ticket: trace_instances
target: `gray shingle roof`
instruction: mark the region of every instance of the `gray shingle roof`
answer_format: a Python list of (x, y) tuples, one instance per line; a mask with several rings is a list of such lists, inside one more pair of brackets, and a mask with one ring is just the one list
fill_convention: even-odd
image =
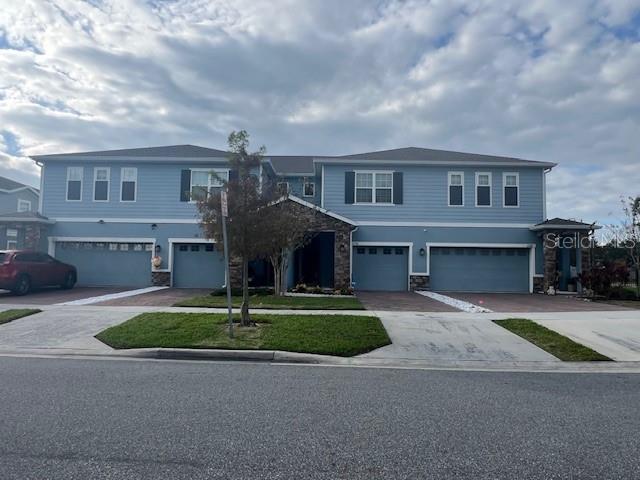
[(45, 159), (59, 157), (116, 157), (120, 156), (133, 157), (183, 157), (187, 158), (204, 157), (226, 157), (228, 153), (225, 151), (186, 144), (188, 145), (178, 145), (136, 148), (113, 150), (80, 152), (33, 156), (34, 159)]
[(306, 175), (313, 175), (314, 173), (313, 156), (268, 156), (264, 157), (270, 160), (276, 172), (280, 174), (287, 174), (298, 173)]
[(6, 221), (9, 222), (23, 222), (46, 223), (55, 223), (37, 212), (30, 211), (28, 212), (13, 212), (0, 214), (0, 222)]
[[(0, 190), (14, 190), (19, 188), (28, 187), (27, 185), (18, 182), (5, 177), (0, 176)], [(34, 187), (29, 187), (32, 188)]]
[(584, 229), (595, 228), (597, 229), (601, 227), (595, 225), (595, 223), (587, 223), (570, 219), (566, 219), (555, 217), (556, 218), (549, 219), (535, 225), (530, 230), (543, 230), (546, 228), (553, 228), (560, 227), (570, 229)]
[(335, 158), (348, 159), (377, 160), (404, 161), (426, 161), (449, 162), (453, 163), (460, 162), (514, 163), (518, 163), (535, 165), (539, 164), (544, 165), (549, 162), (541, 162), (512, 157), (479, 154), (414, 147), (406, 147), (395, 149), (378, 151), (348, 155), (341, 156)]

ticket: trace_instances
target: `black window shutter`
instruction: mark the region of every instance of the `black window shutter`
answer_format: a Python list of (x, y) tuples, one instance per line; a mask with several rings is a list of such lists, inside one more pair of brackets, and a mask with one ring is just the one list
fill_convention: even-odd
[(393, 172), (393, 204), (403, 204), (403, 172)]
[(355, 179), (355, 171), (346, 171), (345, 174), (345, 204), (354, 204)]
[(191, 170), (181, 170), (180, 197), (180, 202), (186, 202), (190, 201), (191, 179)]

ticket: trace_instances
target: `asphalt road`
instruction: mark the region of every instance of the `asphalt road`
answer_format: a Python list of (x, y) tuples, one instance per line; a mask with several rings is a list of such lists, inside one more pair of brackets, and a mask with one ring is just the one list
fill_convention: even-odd
[(247, 479), (504, 478), (640, 478), (640, 375), (445, 372), (398, 370), (157, 361), (126, 361), (4, 358), (0, 359), (0, 479), (198, 479), (202, 478)]

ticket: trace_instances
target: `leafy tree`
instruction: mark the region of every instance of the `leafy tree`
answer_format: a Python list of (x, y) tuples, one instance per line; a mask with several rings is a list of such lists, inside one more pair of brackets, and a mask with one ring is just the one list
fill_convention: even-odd
[[(251, 260), (264, 257), (265, 252), (265, 232), (269, 231), (269, 223), (272, 219), (267, 215), (269, 205), (273, 203), (276, 193), (271, 189), (261, 189), (259, 177), (253, 173), (259, 168), (265, 150), (264, 146), (254, 152), (249, 152), (249, 135), (245, 130), (230, 133), (228, 138), (230, 177), (223, 188), (227, 189), (228, 205), (227, 232), (230, 257), (239, 259), (242, 271), (242, 285), (241, 326), (248, 326), (252, 324), (249, 313), (248, 265)], [(218, 248), (222, 248), (223, 241), (221, 215), (221, 195), (216, 190), (197, 203), (201, 218), (201, 227), (206, 237), (215, 240)]]
[(636, 295), (640, 298), (640, 205), (640, 196), (626, 198), (622, 200), (623, 211), (625, 215), (622, 225), (624, 238), (621, 245), (626, 248), (628, 255), (630, 267), (635, 271), (636, 279)]

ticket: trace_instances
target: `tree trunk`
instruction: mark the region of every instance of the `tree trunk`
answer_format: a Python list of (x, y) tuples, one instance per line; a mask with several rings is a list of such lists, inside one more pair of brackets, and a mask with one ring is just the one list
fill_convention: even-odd
[(273, 270), (274, 276), (274, 295), (279, 297), (281, 293), (280, 290), (281, 281), (280, 280), (280, 271), (278, 263), (278, 258), (275, 256), (270, 256), (270, 262)]
[(251, 320), (249, 312), (249, 297), (248, 274), (248, 261), (244, 255), (242, 258), (242, 296), (243, 298), (241, 306), (241, 318), (240, 325), (246, 327), (251, 325)]

